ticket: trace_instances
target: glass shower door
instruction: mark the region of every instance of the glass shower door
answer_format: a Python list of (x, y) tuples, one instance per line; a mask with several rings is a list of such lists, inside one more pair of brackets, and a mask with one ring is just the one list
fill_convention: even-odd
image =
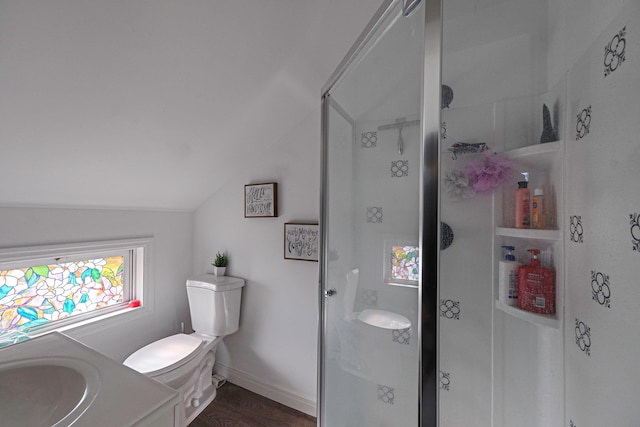
[(401, 4), (397, 2), (380, 12), (379, 19), (342, 72), (323, 96), (324, 129), (323, 202), (322, 323), (319, 425), (330, 427), (351, 426), (417, 426), (419, 422), (419, 339), (418, 334), (420, 273), (419, 218), (420, 212), (421, 142), (420, 129), (424, 14), (421, 6), (408, 17), (403, 15)]

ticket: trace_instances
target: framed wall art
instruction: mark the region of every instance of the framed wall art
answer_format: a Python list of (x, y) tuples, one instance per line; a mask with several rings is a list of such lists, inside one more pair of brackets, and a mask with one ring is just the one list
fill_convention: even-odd
[(277, 183), (261, 183), (259, 184), (251, 184), (245, 185), (244, 206), (244, 218), (265, 217), (277, 217)]
[(318, 224), (292, 223), (284, 223), (284, 259), (312, 261), (318, 262), (318, 252), (319, 230)]

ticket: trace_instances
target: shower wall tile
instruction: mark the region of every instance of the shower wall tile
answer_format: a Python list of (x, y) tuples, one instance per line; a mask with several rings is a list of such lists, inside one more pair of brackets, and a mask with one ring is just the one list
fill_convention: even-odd
[(351, 405), (351, 396), (364, 398), (363, 402), (358, 402), (359, 408), (366, 408), (366, 413), (358, 417), (358, 425), (417, 425), (417, 411), (415, 411), (415, 398), (418, 384), (414, 369), (410, 367), (418, 349), (418, 343), (412, 341), (403, 345), (399, 345), (390, 339), (390, 330), (372, 327), (361, 322), (350, 322), (349, 327), (354, 328), (353, 333), (345, 337), (353, 348), (353, 356), (358, 359), (350, 365), (352, 369), (343, 371), (348, 383), (347, 387), (348, 393), (345, 397)]
[(604, 73), (605, 77), (614, 72), (622, 65), (626, 58), (626, 27), (624, 27), (616, 34), (613, 37), (605, 47), (604, 60)]
[(441, 148), (444, 154), (443, 158), (450, 158), (451, 154), (446, 152), (451, 145), (457, 142), (486, 142), (492, 150), (495, 150), (494, 145), (494, 139), (493, 120), (494, 108), (492, 104), (444, 110), (442, 110), (443, 129), (446, 136)]
[[(439, 311), (440, 321), (440, 368), (446, 375), (442, 374), (440, 400), (440, 425), (447, 427), (462, 425), (490, 426), (491, 412), (491, 396), (485, 392), (491, 387), (491, 376), (492, 310), (493, 304), (491, 271), (485, 267), (492, 263), (492, 251), (486, 249), (492, 247), (492, 231), (491, 218), (492, 206), (491, 197), (476, 197), (456, 201), (444, 196), (441, 206), (441, 217), (451, 228), (455, 237), (454, 243), (445, 250), (440, 252), (441, 296)], [(442, 154), (443, 169), (447, 167), (458, 167), (472, 158), (466, 155), (458, 156), (460, 160), (452, 161), (450, 153)], [(452, 135), (451, 142), (457, 140), (452, 122), (464, 123), (454, 118), (457, 109), (445, 110), (451, 119), (447, 119), (448, 131)], [(464, 402), (468, 409), (464, 411), (459, 410), (460, 402)], [(491, 108), (484, 117), (489, 120)], [(487, 137), (487, 142), (491, 146), (492, 137)], [(492, 135), (491, 131), (486, 131), (485, 136)], [(469, 127), (467, 136), (473, 131)]]
[(630, 221), (630, 231), (632, 247), (633, 251), (640, 252), (640, 214), (636, 212), (629, 215)]
[(445, 372), (441, 370), (440, 372), (439, 370), (440, 380), (440, 389), (445, 391), (449, 391), (451, 387), (451, 379), (450, 374), (449, 372)]
[[(502, 30), (506, 22), (510, 25), (522, 21), (521, 13), (525, 13), (529, 22), (545, 18), (535, 2), (515, 0), (508, 7), (496, 6), (492, 14), (485, 14), (489, 9), (473, 12), (459, 20), (454, 17), (444, 22), (445, 57), (443, 63), (443, 83), (451, 86), (455, 95), (450, 107), (442, 111), (442, 119), (446, 124), (446, 136), (441, 147), (441, 176), (464, 168), (469, 161), (482, 158), (483, 154), (461, 154), (454, 160), (448, 150), (456, 142), (486, 143), (491, 153), (529, 145), (539, 131), (530, 120), (534, 106), (530, 98), (522, 96), (539, 82), (537, 70), (545, 61), (532, 62), (532, 55), (543, 54), (543, 47), (536, 44), (537, 40), (526, 37), (501, 38), (492, 36), (491, 23)], [(440, 253), (440, 321), (439, 358), (440, 362), (439, 425), (443, 427), (470, 426), (487, 427), (500, 425), (492, 423), (493, 383), (492, 374), (494, 366), (492, 360), (494, 291), (491, 265), (493, 261), (493, 205), (491, 196), (475, 196), (458, 200), (441, 188), (441, 220), (450, 226), (455, 236), (454, 244)], [(491, 43), (475, 42), (470, 46), (450, 47), (464, 37), (471, 40), (479, 29), (463, 25), (472, 14), (483, 22), (482, 37), (491, 34)], [(509, 102), (494, 102), (501, 99), (510, 99)], [(445, 5), (445, 11), (455, 6)]]
[(367, 207), (366, 216), (366, 222), (369, 223), (373, 223), (377, 224), (383, 222), (383, 208), (381, 207)]
[(377, 385), (377, 396), (379, 401), (385, 404), (393, 405), (394, 403), (395, 395), (394, 388), (388, 386), (382, 385)]
[(601, 272), (591, 271), (591, 291), (592, 299), (600, 305), (607, 308), (611, 308), (611, 288), (609, 276)]
[[(563, 76), (569, 68), (568, 104), (561, 109), (566, 127), (562, 132), (566, 154), (565, 207), (561, 210), (566, 252), (565, 269), (566, 274), (564, 331), (537, 331), (533, 325), (496, 321), (513, 337), (526, 328), (539, 342), (515, 341), (513, 347), (505, 349), (516, 372), (536, 364), (538, 371), (549, 372), (543, 359), (546, 351), (557, 354), (557, 343), (565, 339), (565, 373), (561, 368), (550, 376), (561, 376), (566, 382), (567, 419), (532, 425), (566, 426), (635, 425), (640, 417), (630, 397), (639, 395), (635, 363), (640, 357), (640, 350), (628, 345), (629, 338), (637, 336), (635, 329), (639, 319), (640, 293), (637, 289), (638, 241), (631, 230), (633, 214), (639, 212), (640, 188), (640, 146), (637, 141), (638, 133), (640, 76), (637, 57), (639, 25), (638, 5), (626, 0), (595, 1), (568, 0), (548, 3), (551, 11), (561, 9), (568, 14), (558, 18), (560, 32), (548, 34), (560, 55), (553, 62)], [(485, 225), (475, 217), (483, 214), (481, 199), (452, 201), (443, 196), (442, 217), (456, 232), (456, 245), (441, 254), (441, 269), (447, 276), (442, 279), (448, 285), (445, 298), (460, 302), (465, 314), (455, 321), (441, 318), (441, 357), (448, 375), (455, 379), (455, 387), (440, 395), (441, 425), (491, 425), (488, 420), (463, 422), (458, 419), (460, 402), (465, 401), (465, 412), (484, 414), (475, 397), (463, 394), (481, 384), (491, 385), (480, 373), (486, 359), (482, 338), (487, 338), (482, 311), (492, 304), (491, 290), (481, 286), (487, 278), (479, 277), (475, 288), (461, 271), (481, 272), (482, 267), (457, 268), (462, 260), (473, 263), (479, 259), (486, 263), (486, 236), (477, 230)], [(540, 128), (529, 122), (534, 107), (515, 101), (495, 105), (486, 121), (468, 106), (456, 109), (456, 105), (474, 105), (467, 98), (486, 76), (476, 73), (460, 76), (469, 69), (459, 65), (465, 52), (460, 51), (445, 65), (443, 75), (453, 81), (468, 79), (454, 86), (456, 96), (450, 109), (443, 111), (447, 138), (444, 142), (442, 168), (446, 171), (463, 162), (451, 160), (446, 150), (452, 143), (467, 138), (485, 139), (493, 151), (531, 144)], [(619, 60), (622, 54), (619, 43), (622, 28), (624, 32), (624, 59), (614, 67), (607, 57), (607, 48), (616, 49)], [(524, 349), (541, 360), (518, 360)], [(494, 88), (487, 84), (481, 91), (487, 99)], [(545, 388), (549, 384), (540, 384), (539, 395), (547, 396)], [(502, 130), (497, 136), (487, 124)], [(595, 291), (591, 280), (593, 271), (596, 275)], [(558, 50), (561, 45), (569, 46), (568, 52)], [(608, 280), (598, 280), (598, 273), (605, 275)], [(623, 385), (611, 378), (625, 378)], [(514, 413), (514, 419), (522, 419), (522, 414)], [(627, 380), (624, 371), (633, 372)], [(542, 352), (537, 344), (548, 347)], [(610, 292), (607, 299), (605, 284)], [(469, 253), (478, 255), (470, 259)]]
[[(403, 158), (398, 158), (398, 133), (397, 129), (377, 130), (376, 149), (361, 149), (357, 140), (354, 150), (353, 170), (352, 174), (355, 180), (353, 191), (353, 202), (356, 215), (354, 219), (355, 232), (354, 247), (359, 249), (353, 261), (360, 271), (360, 283), (371, 289), (378, 291), (378, 308), (386, 310), (390, 310), (389, 304), (396, 305), (396, 300), (405, 312), (409, 306), (414, 311), (416, 296), (396, 287), (389, 298), (383, 296), (388, 294), (379, 292), (391, 286), (384, 284), (383, 271), (381, 262), (384, 258), (384, 242), (391, 239), (418, 240), (418, 210), (415, 195), (419, 194), (419, 175), (410, 173), (414, 166), (413, 159), (419, 158), (419, 126), (403, 127), (404, 153)], [(389, 117), (374, 121), (356, 122), (356, 136), (376, 130), (378, 126), (393, 123), (396, 117)], [(409, 172), (407, 176), (395, 178), (391, 177), (390, 164), (399, 160), (407, 161), (406, 165), (401, 162), (398, 173)], [(414, 120), (419, 117), (406, 116), (406, 121)], [(402, 312), (407, 318), (412, 318), (412, 313)], [(412, 293), (418, 292), (413, 288)]]
[(576, 135), (575, 139), (579, 140), (583, 138), (589, 134), (591, 128), (592, 116), (592, 109), (591, 105), (588, 106), (579, 111), (575, 119), (576, 127)]
[[(544, 26), (535, 24), (547, 21), (547, 7), (540, 7), (540, 3), (527, 0), (512, 0), (507, 3), (495, 2), (444, 2), (445, 19), (443, 27), (443, 37), (446, 55), (442, 65), (443, 84), (450, 85), (454, 92), (454, 97), (449, 109), (473, 105), (491, 104), (494, 100), (526, 96), (530, 93), (540, 93), (544, 82), (542, 69), (546, 64), (545, 60), (536, 61), (546, 50), (546, 37), (542, 37)], [(463, 7), (463, 3), (469, 10), (457, 16), (448, 16), (452, 9)], [(522, 33), (516, 33), (513, 27), (525, 27)]]
[(402, 383), (400, 377), (392, 383), (380, 382), (373, 378), (361, 375), (352, 375), (346, 372), (333, 380), (339, 385), (333, 390), (343, 390), (343, 393), (328, 396), (326, 404), (332, 409), (330, 418), (333, 425), (390, 426), (403, 425), (418, 426), (418, 412), (416, 408), (416, 383)]
[[(496, 103), (494, 110), (496, 132), (493, 151), (506, 151), (538, 143), (540, 139), (540, 135), (542, 128), (542, 100), (535, 100), (539, 102), (533, 102), (530, 96), (518, 98), (503, 100)], [(547, 101), (548, 106), (553, 110), (553, 105)]]
[[(640, 133), (640, 57), (640, 3), (628, 1), (623, 8), (617, 8), (617, 15), (568, 72), (569, 118), (573, 118), (575, 127), (566, 130), (566, 201), (567, 223), (565, 309), (565, 341), (566, 425), (573, 425), (578, 416), (579, 426), (620, 425), (635, 425), (640, 417), (640, 410), (634, 400), (640, 393), (640, 372), (636, 368), (640, 355), (640, 346), (629, 344), (629, 339), (635, 339), (640, 318), (640, 292), (637, 274), (640, 253), (636, 249), (640, 228), (635, 228), (634, 217), (640, 210), (640, 145), (636, 136)], [(589, 133), (581, 131), (587, 124)], [(585, 110), (591, 116), (588, 122)]]
[(440, 317), (447, 319), (460, 319), (461, 310), (460, 305), (460, 301), (455, 301), (448, 299), (440, 299)]
[[(418, 235), (418, 224), (417, 209), (408, 208), (416, 202), (412, 195), (418, 194), (419, 188), (419, 175), (409, 173), (417, 164), (413, 159), (419, 159), (419, 126), (414, 126), (403, 127), (404, 153), (402, 158), (398, 158), (398, 131), (394, 129), (376, 131), (376, 149), (354, 149), (353, 176), (355, 180), (354, 187), (354, 207), (365, 212), (367, 208), (376, 207), (382, 207), (384, 211), (384, 217), (378, 233), (387, 230), (395, 234)], [(396, 118), (390, 118), (385, 120), (356, 123), (356, 135), (366, 134), (381, 125), (392, 123)], [(408, 121), (418, 118), (406, 116)], [(376, 254), (376, 261), (381, 258)], [(365, 259), (367, 254), (362, 254)]]
[(402, 329), (392, 330), (392, 341), (396, 343), (405, 345), (409, 345), (411, 340), (411, 328), (405, 328), (407, 329)]
[(366, 405), (367, 411), (371, 412), (371, 416), (369, 420), (362, 422), (358, 419), (358, 425), (377, 426), (385, 426), (418, 425), (416, 406), (416, 392), (399, 384), (371, 384), (370, 388), (372, 392), (367, 394), (371, 402)]
[[(398, 153), (398, 130), (377, 130), (379, 126), (391, 123), (398, 117), (382, 117), (381, 120), (356, 121), (353, 153), (348, 180), (353, 180), (352, 196), (353, 254), (350, 265), (345, 268), (345, 275), (354, 268), (359, 268), (358, 288), (355, 295), (355, 312), (372, 307), (401, 314), (410, 320), (413, 328), (418, 324), (417, 305), (417, 289), (391, 286), (384, 283), (382, 263), (384, 256), (384, 242), (389, 239), (418, 240), (418, 227), (417, 196), (419, 189), (419, 175), (412, 173), (413, 159), (419, 158), (419, 126), (405, 127), (402, 132), (405, 152), (401, 157)], [(353, 395), (364, 395), (365, 401), (357, 402), (358, 422), (364, 425), (418, 425), (415, 407), (415, 392), (419, 388), (416, 374), (419, 342), (411, 336), (414, 329), (391, 331), (378, 328), (354, 320), (340, 323), (340, 339), (345, 377), (355, 384)], [(391, 177), (393, 164), (405, 176)], [(407, 121), (419, 118), (407, 116)], [(360, 414), (362, 408), (367, 408), (364, 414)]]
[(571, 215), (569, 218), (569, 240), (574, 243), (584, 243), (584, 227), (582, 221), (582, 215)]
[(589, 356), (591, 355), (592, 340), (591, 333), (591, 329), (585, 323), (578, 319), (575, 319), (575, 326), (574, 330), (575, 336), (575, 343), (579, 350)]
[(394, 178), (407, 177), (409, 174), (409, 160), (395, 160), (391, 162), (391, 167), (390, 169), (391, 173), (391, 177)]
[(366, 131), (361, 133), (361, 147), (364, 148), (372, 148), (377, 146), (377, 131)]
[(369, 289), (358, 287), (356, 295), (356, 301), (358, 304), (358, 312), (365, 308), (372, 307), (376, 307), (378, 298), (377, 294), (377, 290), (373, 289)]

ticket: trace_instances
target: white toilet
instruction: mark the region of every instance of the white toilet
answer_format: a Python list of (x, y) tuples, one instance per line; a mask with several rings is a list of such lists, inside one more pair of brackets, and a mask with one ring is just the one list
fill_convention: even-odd
[(217, 391), (211, 380), (216, 350), (223, 337), (238, 331), (239, 325), (241, 290), (245, 283), (243, 279), (227, 276), (215, 276), (211, 274), (205, 274), (188, 279), (186, 284), (192, 324), (195, 333), (188, 335), (182, 333), (170, 336), (154, 342), (133, 353), (124, 361), (124, 365), (129, 367), (175, 389), (180, 393), (181, 407), (179, 411), (179, 426), (186, 427), (215, 398)]

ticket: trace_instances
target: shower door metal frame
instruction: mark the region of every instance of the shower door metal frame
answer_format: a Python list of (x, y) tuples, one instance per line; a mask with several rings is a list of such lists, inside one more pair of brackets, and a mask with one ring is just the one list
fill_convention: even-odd
[(436, 427), (439, 423), (439, 338), (440, 240), (441, 242), (439, 182), (441, 117), (442, 13), (442, 0), (425, 0), (424, 57), (422, 79), (422, 154), (420, 203), (421, 209), (420, 213), (421, 281), (419, 290), (420, 300), (419, 313), (421, 317), (419, 338), (420, 342), (420, 417), (420, 427)]
[[(418, 313), (419, 319), (418, 328), (420, 381), (416, 396), (418, 400), (419, 422), (420, 427), (436, 427), (438, 422), (439, 368), (438, 356), (439, 306), (439, 252), (440, 230), (439, 190), (441, 86), (442, 0), (423, 0), (425, 24), (421, 103), (421, 161), (419, 242), (421, 253)], [(332, 103), (329, 93), (346, 73), (380, 28), (385, 17), (401, 0), (384, 0), (375, 14), (329, 79), (321, 91), (322, 114), (321, 141), (320, 235), (318, 299), (319, 305), (317, 403), (317, 426), (322, 425), (322, 400), (324, 389), (325, 362), (324, 357), (324, 338), (326, 329), (324, 281), (327, 276), (328, 249), (327, 244), (327, 154), (329, 130), (329, 110)]]

